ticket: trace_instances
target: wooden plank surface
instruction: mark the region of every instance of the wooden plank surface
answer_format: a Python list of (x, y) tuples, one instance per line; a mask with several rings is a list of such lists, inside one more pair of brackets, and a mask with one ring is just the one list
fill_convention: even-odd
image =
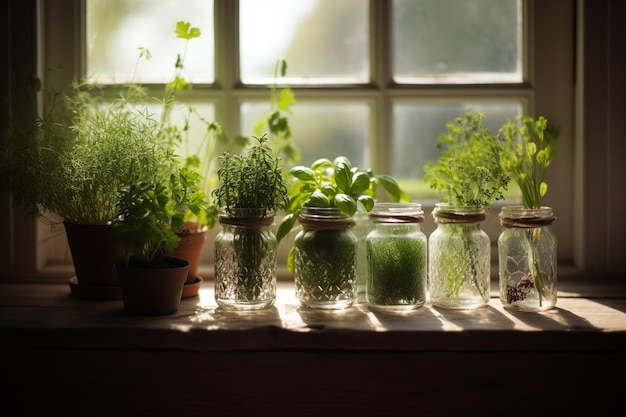
[(276, 305), (268, 310), (253, 312), (228, 312), (217, 307), (213, 297), (212, 285), (205, 283), (197, 297), (182, 300), (179, 311), (171, 316), (153, 317), (132, 316), (124, 312), (122, 301), (98, 301), (79, 299), (71, 296), (68, 287), (60, 285), (29, 285), (8, 284), (0, 286), (0, 328), (14, 346), (29, 346), (81, 348), (123, 348), (205, 350), (321, 349), (394, 350), (515, 350), (522, 344), (526, 349), (545, 350), (623, 349), (626, 332), (626, 298), (585, 298), (569, 294), (559, 297), (556, 308), (542, 313), (520, 313), (504, 310), (497, 298), (491, 298), (489, 306), (478, 310), (464, 311), (436, 309), (428, 305), (409, 313), (395, 314), (370, 311), (363, 300), (347, 310), (335, 312), (315, 311), (300, 307), (294, 295), (293, 284), (280, 282)]

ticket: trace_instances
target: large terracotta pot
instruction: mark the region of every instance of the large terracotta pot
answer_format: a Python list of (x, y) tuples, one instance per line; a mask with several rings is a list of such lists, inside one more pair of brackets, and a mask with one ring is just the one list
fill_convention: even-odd
[(198, 275), (198, 271), (205, 242), (207, 238), (208, 227), (200, 227), (196, 224), (192, 223), (185, 223), (185, 232), (179, 233), (181, 239), (177, 248), (171, 256), (187, 260), (190, 264), (186, 281), (183, 289), (182, 298), (190, 298), (198, 295), (203, 279)]
[(83, 298), (102, 299), (121, 299), (121, 293), (114, 265), (116, 260), (122, 256), (122, 246), (116, 242), (114, 228), (110, 225), (99, 225), (79, 224), (68, 222), (64, 222), (65, 229), (71, 253), (76, 276), (70, 279), (70, 286), (73, 295)]
[(185, 227), (186, 227), (185, 231), (179, 234), (181, 238), (178, 246), (171, 256), (187, 260), (190, 264), (186, 284), (194, 283), (198, 277), (198, 270), (203, 249), (207, 236), (207, 227), (201, 228), (193, 224), (186, 224)]
[(183, 259), (173, 258), (166, 258), (167, 264), (158, 266), (128, 265), (122, 262), (117, 262), (115, 266), (122, 291), (122, 297), (125, 311), (130, 314), (155, 316), (172, 314), (178, 311), (182, 294), (184, 283), (186, 279), (189, 267), (189, 262)]

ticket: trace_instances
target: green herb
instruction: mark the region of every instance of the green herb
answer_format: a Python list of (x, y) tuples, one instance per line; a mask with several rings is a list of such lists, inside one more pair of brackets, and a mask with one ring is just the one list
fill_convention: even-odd
[(424, 180), (430, 183), (430, 187), (438, 190), (444, 194), (443, 202), (458, 206), (475, 206), (488, 208), (493, 202), (504, 198), (503, 192), (506, 191), (510, 178), (506, 169), (503, 165), (503, 149), (497, 137), (493, 136), (482, 124), (484, 116), (480, 113), (470, 110), (463, 117), (459, 117), (446, 124), (447, 132), (439, 135), (437, 146), (442, 150), (437, 160), (428, 161), (424, 168), (425, 173)]
[[(365, 171), (351, 165), (349, 159), (343, 156), (339, 156), (333, 161), (323, 158), (316, 161), (309, 167), (303, 166), (296, 166), (290, 170), (293, 180), (289, 189), (290, 198), (277, 232), (277, 238), (279, 242), (291, 232), (294, 228), (302, 207), (335, 207), (342, 213), (350, 217), (354, 216), (359, 204), (367, 212), (371, 211), (378, 193), (378, 188), (380, 184), (394, 202), (403, 199), (410, 200), (409, 196), (402, 190), (394, 178), (388, 175), (374, 174), (371, 168)], [(294, 247), (288, 255), (288, 267), (290, 271), (294, 271)]]
[[(224, 270), (224, 280), (228, 279), (227, 275), (231, 273), (236, 275), (238, 297), (239, 301), (255, 301), (259, 295), (266, 277), (264, 261), (269, 251), (275, 249), (275, 243), (269, 241), (263, 229), (264, 221), (269, 216), (273, 217), (276, 211), (283, 209), (288, 202), (288, 183), (283, 177), (279, 164), (280, 158), (273, 156), (267, 137), (256, 138), (258, 143), (250, 148), (242, 155), (233, 155), (227, 152), (219, 158), (222, 167), (218, 170), (219, 186), (212, 193), (225, 218), (232, 219), (239, 219), (238, 226), (233, 228), (234, 262), (237, 266), (234, 271)], [(216, 274), (221, 272), (221, 265), (216, 265)], [(216, 262), (220, 259), (216, 253)]]
[(407, 229), (411, 230), (415, 226), (399, 225), (392, 225), (389, 233), (396, 236), (381, 236), (367, 240), (367, 252), (370, 277), (367, 287), (368, 302), (374, 305), (407, 305), (424, 303), (425, 298), (426, 262), (426, 244), (411, 237), (397, 236)]
[[(437, 146), (442, 149), (437, 160), (427, 162), (424, 168), (426, 181), (430, 183), (430, 187), (443, 193), (443, 202), (451, 206), (472, 207), (479, 209), (488, 208), (494, 202), (503, 198), (510, 179), (508, 172), (503, 163), (504, 150), (498, 137), (492, 135), (483, 124), (484, 115), (469, 109), (463, 117), (459, 117), (446, 124), (447, 132), (439, 135), (437, 139)], [(439, 262), (431, 267), (442, 269), (446, 297), (458, 297), (460, 290), (468, 278), (484, 299), (488, 299), (488, 289), (481, 285), (484, 272), (474, 252), (470, 226), (461, 223), (444, 225), (450, 236), (450, 242), (461, 242), (458, 248), (442, 248)], [(437, 282), (432, 284), (438, 286), (442, 284)]]
[[(521, 116), (514, 120), (508, 120), (500, 130), (499, 135), (503, 140), (506, 158), (504, 162), (505, 169), (509, 169), (514, 180), (520, 189), (524, 208), (531, 209), (541, 209), (541, 200), (546, 195), (548, 188), (545, 178), (545, 174), (556, 153), (553, 141), (558, 135), (558, 128), (548, 125), (547, 119), (541, 115), (537, 120), (529, 116)], [(536, 290), (539, 298), (539, 306), (543, 305), (543, 297), (549, 296), (550, 290), (544, 286), (544, 282), (538, 262), (539, 258), (537, 245), (541, 237), (541, 228), (528, 228), (524, 231), (528, 249), (528, 257), (530, 265), (529, 277), (519, 282), (516, 287), (507, 288), (508, 294), (515, 294), (519, 301), (524, 299), (529, 292), (528, 279)]]
[(234, 155), (227, 152), (219, 158), (222, 167), (218, 170), (218, 177), (221, 185), (212, 192), (219, 207), (228, 213), (233, 209), (256, 209), (250, 213), (258, 213), (257, 209), (262, 209), (266, 212), (275, 212), (286, 207), (288, 200), (288, 183), (283, 177), (279, 165), (280, 157), (274, 157), (266, 136), (257, 139), (258, 144), (253, 146), (243, 155)]
[(271, 146), (275, 156), (280, 156), (284, 164), (290, 165), (299, 161), (301, 157), (300, 151), (293, 140), (291, 126), (289, 122), (289, 117), (292, 113), (291, 107), (296, 104), (295, 94), (292, 89), (285, 85), (278, 85), (278, 77), (285, 77), (287, 70), (287, 63), (283, 58), (279, 58), (276, 63), (274, 73), (274, 82), (271, 86), (270, 91), (270, 111), (267, 117), (262, 118), (254, 125), (254, 131), (257, 136), (261, 136), (264, 132), (268, 131)]
[(123, 245), (125, 264), (144, 265), (154, 265), (160, 262), (177, 247), (180, 238), (173, 230), (171, 226), (176, 223), (177, 212), (170, 206), (170, 195), (165, 184), (159, 181), (152, 183), (141, 181), (131, 184), (123, 188), (121, 201), (120, 216), (112, 223), (116, 229), (116, 238)]
[[(216, 152), (218, 143), (222, 146), (238, 146), (242, 147), (248, 144), (247, 138), (239, 137), (232, 141), (224, 134), (219, 123), (207, 120), (198, 111), (196, 107), (189, 104), (184, 104), (183, 122), (178, 126), (171, 121), (174, 109), (181, 106), (177, 103), (177, 96), (184, 91), (190, 89), (191, 83), (181, 76), (190, 40), (201, 37), (200, 29), (192, 26), (190, 22), (178, 21), (174, 32), (177, 37), (185, 41), (183, 53), (177, 55), (171, 80), (165, 86), (162, 99), (158, 100), (162, 106), (161, 121), (171, 140), (179, 148), (184, 148), (185, 158), (178, 162), (190, 172), (196, 172), (198, 176), (197, 183), (196, 198), (189, 201), (189, 205), (179, 206), (179, 210), (183, 210), (185, 222), (197, 223), (200, 227), (207, 226), (211, 228), (215, 226), (219, 212), (217, 205), (211, 201), (214, 174), (213, 165), (217, 157)], [(198, 123), (203, 129), (203, 134), (199, 141), (193, 141), (191, 135), (191, 127)], [(142, 56), (149, 57), (149, 51), (141, 47)], [(191, 142), (199, 143), (195, 148), (191, 148)]]
[(293, 167), (290, 172), (294, 179), (289, 190), (290, 200), (278, 230), (277, 237), (279, 242), (292, 230), (303, 206), (320, 207), (337, 207), (343, 214), (352, 217), (356, 212), (359, 203), (367, 213), (371, 210), (378, 192), (378, 185), (382, 186), (388, 193), (392, 201), (409, 200), (409, 196), (401, 190), (395, 179), (388, 175), (376, 175), (370, 170), (364, 171), (352, 166), (348, 158), (341, 156), (332, 161), (324, 158), (316, 161), (309, 167), (301, 166)]
[(500, 130), (499, 135), (503, 141), (505, 159), (504, 164), (505, 169), (509, 169), (513, 179), (520, 188), (524, 207), (531, 209), (539, 209), (541, 205), (541, 199), (547, 192), (548, 186), (545, 180), (545, 174), (556, 153), (553, 141), (558, 135), (558, 128), (549, 126), (546, 118), (541, 116), (536, 120), (529, 116), (520, 116), (514, 121), (509, 119)]

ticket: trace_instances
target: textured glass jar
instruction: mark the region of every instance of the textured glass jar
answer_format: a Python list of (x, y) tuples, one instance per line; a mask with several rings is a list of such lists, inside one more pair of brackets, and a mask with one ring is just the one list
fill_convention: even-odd
[(357, 275), (356, 271), (357, 257), (357, 239), (351, 229), (355, 224), (353, 218), (344, 215), (336, 208), (303, 207), (298, 219), (303, 228), (296, 236), (294, 242), (294, 274), (296, 297), (303, 306), (314, 309), (343, 309), (352, 305), (357, 300)]
[(264, 211), (256, 211), (256, 209), (231, 209), (229, 213), (219, 217), (221, 228), (214, 241), (215, 267), (215, 298), (218, 306), (230, 310), (256, 310), (269, 308), (276, 302), (276, 283), (277, 239), (271, 227), (274, 219), (272, 212), (266, 215)]
[(503, 228), (498, 240), (500, 301), (505, 308), (513, 310), (530, 311), (541, 311), (553, 308), (557, 300), (557, 240), (555, 235), (548, 229), (555, 219), (553, 211), (550, 207), (542, 207), (538, 209), (526, 209), (521, 206), (509, 206), (501, 208), (500, 221)]
[(485, 212), (481, 207), (465, 206), (454, 206), (438, 203), (432, 214), (437, 226), (428, 239), (429, 251), (429, 275), (428, 284), (430, 301), (433, 306), (451, 309), (474, 309), (488, 305), (490, 294), (490, 269), (491, 255), (490, 240), (487, 234), (480, 228), (480, 224), (485, 218)]
[(367, 279), (368, 269), (366, 251), (366, 237), (373, 227), (372, 222), (367, 212), (359, 205), (359, 207), (354, 215), (355, 225), (352, 229), (357, 239), (357, 285), (358, 293), (365, 293)]
[(415, 309), (424, 306), (426, 299), (427, 263), (427, 238), (420, 228), (420, 224), (424, 219), (423, 211), (419, 203), (376, 203), (369, 215), (373, 222), (373, 230), (368, 234), (366, 241), (368, 273), (366, 291), (366, 300), (369, 306), (375, 309), (391, 311), (402, 311)]

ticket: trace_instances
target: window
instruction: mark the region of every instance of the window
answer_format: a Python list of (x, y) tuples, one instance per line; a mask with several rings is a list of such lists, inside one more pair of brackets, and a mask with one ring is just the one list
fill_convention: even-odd
[[(48, 45), (46, 59), (49, 66), (62, 56), (79, 56), (76, 73), (102, 76), (116, 83), (134, 79), (158, 91), (170, 77), (175, 56), (182, 48), (172, 31), (176, 21), (183, 20), (201, 28), (203, 36), (190, 42), (186, 55), (185, 77), (194, 83), (190, 98), (208, 118), (216, 118), (229, 136), (252, 135), (255, 122), (268, 111), (269, 85), (275, 81), (275, 63), (280, 56), (289, 63), (286, 77), (278, 81), (293, 88), (297, 100), (290, 119), (295, 140), (302, 153), (302, 165), (321, 157), (347, 156), (354, 164), (394, 175), (429, 214), (436, 197), (422, 180), (424, 162), (436, 156), (434, 141), (447, 122), (471, 107), (485, 113), (487, 125), (493, 132), (508, 118), (521, 114), (542, 114), (560, 125), (559, 153), (566, 156), (572, 153), (573, 108), (559, 108), (560, 103), (573, 100), (572, 60), (557, 61), (547, 56), (546, 46), (572, 50), (573, 41), (573, 5), (543, 7), (533, 0), (303, 0), (186, 1), (183, 7), (170, 1), (83, 0), (75, 11), (68, 0), (58, 7), (44, 9), (43, 17), (51, 44), (62, 41), (74, 28), (83, 27), (74, 37), (81, 42), (65, 42), (62, 53)], [(561, 259), (571, 261), (574, 250), (571, 237), (573, 186), (569, 175), (558, 174), (572, 171), (571, 161), (566, 157), (555, 162), (548, 202), (560, 215), (556, 225)], [(68, 251), (52, 239), (38, 247), (42, 265), (68, 262)], [(138, 46), (150, 49), (154, 58), (148, 62), (138, 62)], [(500, 229), (496, 220), (484, 225), (494, 243)], [(50, 234), (46, 225), (38, 226), (40, 237)], [(572, 19), (549, 19), (545, 16), (563, 16), (563, 12)], [(434, 229), (434, 223), (423, 224), (427, 234)], [(64, 26), (54, 22), (55, 16), (63, 16)], [(84, 45), (73, 50), (74, 55), (66, 51), (73, 45)], [(84, 24), (72, 26), (70, 16)], [(565, 36), (549, 37), (555, 30)], [(207, 262), (212, 258), (207, 244)]]

